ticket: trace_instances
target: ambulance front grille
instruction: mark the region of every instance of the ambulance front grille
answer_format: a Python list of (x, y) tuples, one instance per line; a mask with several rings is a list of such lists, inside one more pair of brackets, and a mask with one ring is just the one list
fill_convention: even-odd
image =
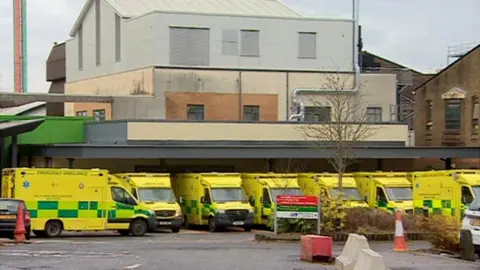
[(232, 221), (243, 221), (247, 218), (249, 211), (247, 210), (226, 210), (225, 213), (229, 218)]
[(161, 218), (162, 217), (169, 217), (174, 216), (176, 211), (174, 210), (158, 210), (160, 211), (155, 211), (156, 216)]

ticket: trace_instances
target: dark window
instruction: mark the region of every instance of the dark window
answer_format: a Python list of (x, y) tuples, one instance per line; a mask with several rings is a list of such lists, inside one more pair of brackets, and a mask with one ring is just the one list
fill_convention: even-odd
[(327, 122), (331, 121), (331, 107), (305, 107), (305, 121), (310, 122)]
[(119, 15), (117, 14), (115, 14), (115, 60), (118, 61), (116, 62), (121, 61), (121, 19)]
[(103, 109), (99, 109), (101, 110), (94, 110), (93, 113), (94, 117), (94, 121), (105, 121), (105, 110)]
[(76, 111), (76, 116), (83, 116), (81, 117), (85, 116), (89, 116), (88, 115), (87, 111), (78, 111), (77, 113)]
[(433, 122), (432, 119), (433, 104), (432, 100), (427, 100), (426, 103), (426, 130), (429, 131), (432, 129)]
[(136, 189), (137, 188), (132, 188), (132, 194), (134, 197), (138, 199), (138, 195)]
[(112, 187), (111, 190), (112, 195), (112, 199), (116, 202), (118, 202), (128, 204), (135, 204), (135, 199), (132, 198), (131, 195), (126, 192), (123, 188), (117, 187)]
[(381, 122), (382, 120), (382, 108), (380, 107), (367, 107), (366, 113), (366, 117), (368, 122)]
[(383, 202), (388, 202), (387, 198), (383, 189), (379, 187), (378, 188), (377, 186), (376, 191), (377, 200)]
[(241, 30), (241, 56), (245, 56), (258, 57), (259, 55), (259, 31), (257, 30)]
[(259, 113), (260, 107), (257, 105), (245, 105), (243, 108), (243, 120), (248, 121), (259, 121), (260, 119), (260, 111)]
[(96, 65), (99, 66), (101, 65), (101, 16), (100, 11), (101, 13), (100, 4), (100, 0), (96, 0), (95, 3), (95, 37), (96, 57)]
[(455, 99), (451, 99), (453, 100), (445, 100), (445, 129), (448, 130), (459, 130), (461, 126), (461, 100)]
[(187, 105), (187, 120), (194, 120), (198, 121), (200, 120), (204, 120), (204, 105)]
[(264, 205), (268, 205), (271, 204), (271, 200), (270, 195), (268, 189), (263, 189), (263, 195), (262, 195), (263, 197), (262, 202)]
[(80, 26), (78, 30), (78, 65), (78, 69), (81, 70), (83, 69), (83, 25), (80, 25)]
[(209, 189), (205, 188), (204, 191), (204, 193), (205, 203), (210, 204), (211, 204), (212, 201), (210, 195)]
[(462, 196), (462, 203), (467, 204), (471, 204), (474, 199), (474, 197), (470, 190), (470, 188), (466, 186), (462, 186), (461, 190)]
[(472, 131), (474, 132), (478, 132), (479, 125), (480, 111), (480, 105), (478, 97), (473, 97), (472, 100)]

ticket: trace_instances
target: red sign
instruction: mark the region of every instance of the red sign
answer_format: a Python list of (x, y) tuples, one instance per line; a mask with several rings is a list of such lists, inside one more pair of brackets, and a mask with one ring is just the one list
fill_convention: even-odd
[(309, 196), (289, 195), (278, 195), (277, 198), (277, 204), (280, 205), (302, 206), (318, 206), (318, 200), (316, 196)]

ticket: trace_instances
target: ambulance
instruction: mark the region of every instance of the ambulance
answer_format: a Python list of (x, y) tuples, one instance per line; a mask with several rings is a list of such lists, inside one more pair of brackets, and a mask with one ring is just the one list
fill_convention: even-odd
[(392, 212), (396, 212), (398, 210), (402, 210), (408, 214), (413, 214), (413, 198), (412, 183), (408, 180), (408, 176), (406, 172), (360, 172), (358, 173), (353, 173), (356, 182), (361, 194), (370, 207), (374, 207)]
[[(298, 175), (298, 183), (302, 190), (308, 195), (318, 196), (323, 190), (331, 198), (337, 198), (341, 194), (338, 185), (338, 174), (332, 173), (306, 173)], [(345, 204), (346, 208), (363, 207), (369, 207), (362, 196), (358, 188), (355, 180), (352, 174), (344, 174), (342, 177), (342, 192), (344, 196)]]
[(460, 221), (463, 217), (466, 210), (475, 197), (475, 192), (471, 185), (474, 184), (474, 178), (479, 176), (474, 171), (466, 170), (447, 170), (445, 171), (435, 171), (417, 172), (413, 173), (413, 194), (415, 213), (427, 216), (437, 214), (441, 214), (455, 217)]
[(141, 202), (146, 204), (154, 210), (157, 218), (158, 228), (165, 228), (170, 229), (173, 233), (177, 233), (180, 231), (182, 224), (182, 215), (180, 207), (176, 200), (175, 196), (171, 187), (171, 182), (170, 175), (165, 173), (161, 174), (135, 173), (126, 173), (124, 174), (116, 174), (115, 176), (122, 180), (129, 189), (135, 198)]
[(244, 190), (241, 185), (242, 181), (241, 177), (239, 173), (188, 173), (184, 174), (178, 174), (171, 178), (174, 191), (180, 203), (184, 217), (184, 224), (188, 229), (192, 225), (208, 225), (209, 231), (215, 232), (225, 227), (233, 226), (238, 227), (243, 227), (245, 231), (251, 231), (253, 224), (253, 210), (249, 203)]
[(70, 169), (36, 168), (17, 168), (13, 169), (4, 169), (2, 173), (2, 187), (1, 198), (12, 198), (24, 200), (31, 217), (31, 230), (36, 236), (57, 237), (61, 235), (62, 231), (89, 231), (116, 230), (122, 235), (142, 236), (156, 228), (156, 219), (155, 212), (147, 205), (137, 201), (118, 179), (106, 170), (94, 169), (90, 170)]
[(275, 205), (275, 200), (278, 195), (303, 195), (302, 191), (298, 185), (297, 180), (297, 174), (284, 174), (268, 173), (266, 174), (256, 173), (250, 174), (242, 174), (242, 186), (246, 193), (250, 204), (254, 209), (255, 216), (254, 219), (254, 224), (261, 225), (266, 225), (270, 216), (274, 213)]

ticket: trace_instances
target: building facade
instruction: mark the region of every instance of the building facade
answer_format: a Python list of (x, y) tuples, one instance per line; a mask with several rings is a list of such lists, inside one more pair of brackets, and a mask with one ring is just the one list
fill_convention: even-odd
[(416, 145), (429, 146), (473, 146), (478, 147), (480, 144), (478, 135), (479, 131), (480, 105), (480, 45), (479, 45), (427, 81), (416, 90), (416, 121), (415, 125), (416, 139)]
[[(339, 74), (351, 79), (353, 89), (356, 80), (366, 100), (365, 105), (377, 114), (379, 122), (388, 121), (390, 106), (396, 103), (395, 91), (396, 79), (394, 74), (362, 74), (356, 77), (357, 41), (354, 20), (305, 18), (277, 1), (266, 0), (230, 1), (211, 0), (212, 3), (222, 2), (222, 8), (214, 8), (208, 5), (196, 6), (177, 1), (168, 5), (159, 0), (152, 1), (149, 10), (105, 0), (87, 2), (71, 33), (72, 38), (66, 42), (67, 66), (67, 82), (65, 88), (67, 94), (91, 94), (133, 97), (120, 105), (71, 103), (65, 105), (65, 115), (86, 115), (108, 119), (227, 120), (270, 121), (286, 121), (293, 112), (292, 107), (293, 91), (298, 88), (325, 90), (325, 79), (332, 74)], [(152, 96), (151, 100), (135, 100), (141, 96)]]

